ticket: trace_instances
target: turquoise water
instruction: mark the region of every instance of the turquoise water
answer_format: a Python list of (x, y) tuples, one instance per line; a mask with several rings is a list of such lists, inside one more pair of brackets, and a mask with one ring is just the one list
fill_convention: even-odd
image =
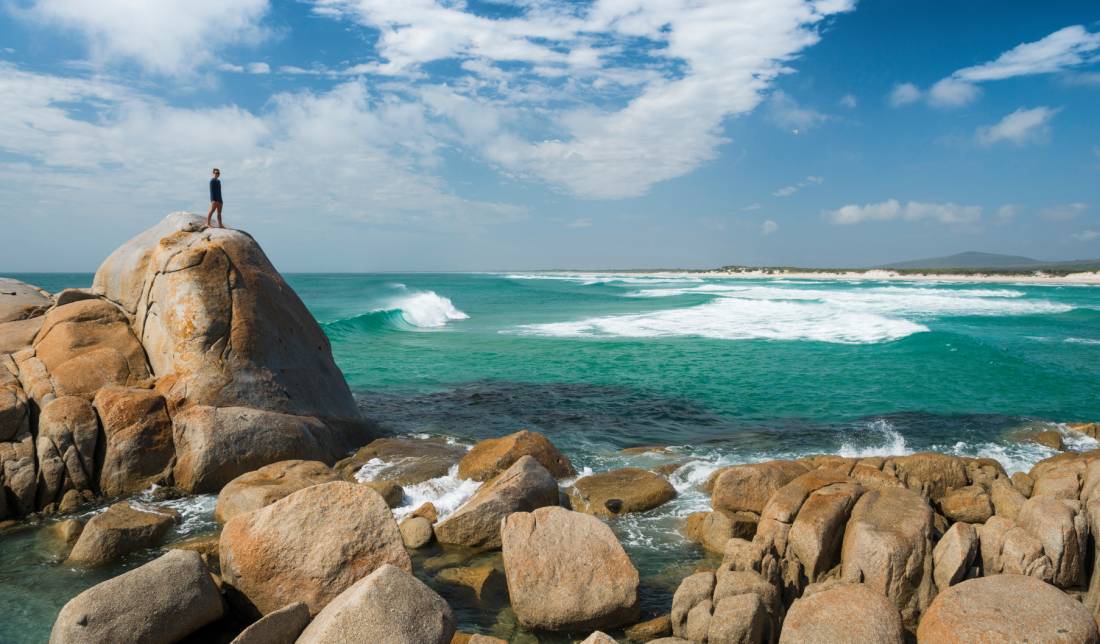
[[(676, 535), (683, 516), (708, 504), (694, 486), (721, 464), (812, 453), (881, 454), (933, 449), (956, 454), (992, 456), (1016, 471), (1053, 452), (1011, 441), (1007, 435), (1024, 425), (1100, 419), (1100, 288), (1079, 286), (721, 279), (696, 276), (546, 274), (436, 274), (292, 275), (287, 277), (331, 337), (334, 354), (366, 413), (396, 434), (447, 436), (464, 443), (526, 427), (546, 433), (579, 467), (597, 470), (629, 463), (676, 466), (670, 478), (681, 494), (676, 501), (651, 513), (619, 519), (612, 523), (644, 575), (646, 607), (654, 611), (666, 608), (670, 591), (699, 552)], [(47, 633), (54, 612), (68, 597), (93, 582), (30, 552), (26, 536), (0, 540), (0, 594), (34, 598), (32, 609), (0, 629), (0, 641), (38, 641)], [(493, 609), (457, 604), (465, 628), (489, 631), (501, 619)], [(13, 276), (52, 290), (90, 284), (90, 275)], [(677, 446), (668, 455), (622, 456), (621, 448), (657, 444)], [(439, 481), (434, 489), (409, 490), (410, 497), (441, 499), (450, 481)]]

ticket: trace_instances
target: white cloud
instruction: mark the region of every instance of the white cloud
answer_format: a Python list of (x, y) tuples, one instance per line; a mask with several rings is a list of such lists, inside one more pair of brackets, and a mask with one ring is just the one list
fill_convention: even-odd
[(1037, 41), (1021, 44), (1005, 52), (993, 61), (958, 70), (951, 76), (966, 82), (982, 82), (1007, 79), (1012, 77), (1059, 72), (1096, 60), (1096, 53), (1100, 51), (1100, 33), (1091, 33), (1079, 24), (1058, 30)]
[(1100, 232), (1091, 229), (1087, 230), (1084, 230), (1080, 232), (1071, 234), (1071, 238), (1077, 241), (1084, 242), (1092, 241), (1100, 237)]
[(248, 72), (252, 74), (269, 74), (271, 71), (270, 67), (267, 63), (263, 62), (253, 62), (255, 63), (250, 63), (247, 67)]
[(808, 130), (828, 120), (829, 116), (813, 109), (801, 106), (792, 97), (780, 90), (776, 90), (769, 99), (767, 105), (768, 116), (771, 121), (780, 127), (789, 130), (796, 135)]
[(997, 218), (1000, 223), (1007, 223), (1013, 220), (1020, 214), (1021, 209), (1019, 205), (1015, 204), (1004, 204), (997, 209)]
[(33, 201), (58, 213), (82, 213), (88, 203), (109, 203), (117, 198), (117, 182), (125, 176), (128, 206), (153, 212), (201, 207), (206, 174), (213, 165), (221, 168), (230, 207), (271, 216), (308, 214), (329, 219), (353, 219), (398, 225), (466, 223), (506, 221), (525, 216), (522, 208), (506, 204), (468, 200), (452, 193), (435, 174), (440, 146), (422, 105), (373, 101), (365, 81), (346, 81), (323, 93), (302, 92), (277, 94), (263, 111), (253, 112), (231, 105), (207, 108), (177, 108), (130, 88), (104, 80), (34, 74), (0, 63), (0, 149), (16, 160), (0, 163), (0, 202)]
[(770, 235), (778, 231), (779, 227), (778, 223), (774, 221), (769, 219), (764, 221), (761, 225), (761, 233), (766, 236)]
[(841, 106), (850, 109), (855, 109), (858, 105), (858, 99), (854, 95), (849, 93), (842, 96), (839, 102)]
[(965, 206), (952, 203), (926, 203), (911, 201), (903, 205), (894, 198), (883, 202), (862, 205), (850, 204), (835, 210), (824, 213), (825, 219), (835, 224), (848, 225), (872, 221), (890, 221), (894, 220), (915, 221), (927, 220), (945, 224), (952, 224), (956, 225), (977, 223), (981, 219), (982, 210), (981, 206)]
[(921, 90), (915, 85), (911, 83), (899, 83), (894, 86), (888, 97), (888, 101), (892, 106), (897, 107), (907, 105), (919, 101), (922, 96)]
[(1051, 206), (1040, 211), (1040, 216), (1044, 219), (1051, 221), (1066, 221), (1074, 219), (1088, 210), (1089, 204), (1082, 202), (1069, 203)]
[(740, 209), (743, 211), (753, 211), (760, 210), (763, 206), (759, 203), (755, 202), (745, 206)]
[(980, 89), (974, 84), (953, 78), (945, 78), (934, 84), (928, 91), (927, 98), (930, 104), (937, 107), (959, 107), (972, 103), (980, 95)]
[(221, 63), (217, 65), (217, 69), (221, 71), (233, 73), (244, 73), (245, 69), (243, 66), (229, 63)]
[(146, 2), (130, 0), (36, 0), (30, 8), (19, 13), (47, 24), (55, 25), (79, 33), (89, 46), (93, 61), (103, 63), (121, 60), (135, 62), (148, 71), (174, 75), (192, 71), (198, 66), (215, 61), (215, 54), (230, 44), (258, 42), (266, 35), (260, 24), (268, 9), (268, 0), (159, 0)]
[(779, 197), (786, 197), (790, 196), (804, 188), (815, 185), (820, 185), (824, 180), (822, 177), (810, 175), (796, 183), (776, 190), (772, 195)]
[(979, 127), (976, 132), (976, 140), (983, 145), (991, 145), (999, 142), (1006, 141), (1019, 145), (1046, 140), (1049, 134), (1049, 121), (1061, 110), (1043, 106), (1029, 109), (1020, 108), (1002, 118), (998, 123), (988, 126)]
[[(538, 179), (585, 198), (619, 198), (643, 195), (653, 184), (683, 175), (715, 157), (725, 140), (721, 127), (726, 118), (750, 112), (760, 104), (780, 75), (792, 72), (788, 62), (819, 40), (818, 26), (828, 15), (852, 9), (852, 0), (774, 0), (764, 3), (729, 2), (725, 0), (671, 0), (659, 3), (624, 1), (592, 3), (521, 2), (517, 17), (489, 19), (466, 10), (466, 4), (420, 0), (398, 3), (385, 0), (315, 0), (315, 11), (327, 17), (348, 18), (380, 32), (377, 51), (382, 60), (376, 72), (414, 81), (428, 62), (457, 60), (464, 73), (446, 85), (418, 85), (420, 97), (436, 116), (451, 124), (457, 141), (473, 148), (508, 175)], [(552, 120), (538, 117), (538, 134), (530, 134), (531, 112), (553, 100)], [(806, 127), (820, 121), (821, 116), (806, 110), (782, 114)], [(617, 55), (626, 47), (644, 47), (645, 60)]]

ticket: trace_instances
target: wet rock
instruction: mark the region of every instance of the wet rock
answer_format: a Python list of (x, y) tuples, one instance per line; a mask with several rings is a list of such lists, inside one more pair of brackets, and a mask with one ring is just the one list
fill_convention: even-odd
[(262, 508), (297, 491), (313, 485), (339, 480), (337, 473), (320, 461), (289, 460), (277, 462), (238, 476), (223, 487), (218, 496), (214, 516), (217, 521), (224, 523), (235, 516)]
[(405, 494), (404, 489), (399, 485), (392, 481), (366, 481), (361, 484), (370, 487), (380, 494), (390, 508), (395, 508), (400, 506), (403, 502)]
[(432, 502), (426, 502), (411, 512), (409, 516), (418, 517), (423, 517), (433, 524), (438, 520), (438, 510)]
[(455, 620), (451, 609), (441, 597), (405, 570), (391, 565), (385, 564), (357, 582), (331, 601), (306, 628), (298, 640), (298, 644), (372, 644), (383, 642), (398, 644), (449, 644), (455, 631)]
[(551, 442), (540, 433), (523, 430), (504, 437), (484, 440), (476, 444), (459, 462), (459, 477), (474, 480), (485, 481), (496, 476), (510, 467), (523, 456), (531, 456), (543, 466), (556, 479), (572, 477), (576, 472), (568, 458), (561, 454)]
[[(676, 497), (676, 492), (672, 485), (662, 476), (639, 468), (628, 467), (581, 477), (566, 491), (573, 510), (600, 516), (613, 516), (634, 512), (642, 512), (660, 506)], [(618, 503), (608, 503), (614, 499)]]
[(984, 523), (994, 512), (993, 504), (989, 494), (979, 485), (970, 485), (952, 490), (944, 495), (940, 500), (938, 504), (943, 515), (954, 522), (979, 523)]
[(93, 404), (102, 425), (104, 444), (101, 470), (99, 474), (99, 486), (103, 495), (111, 496), (137, 492), (169, 479), (175, 456), (172, 427), (164, 397), (153, 390), (114, 386), (100, 388), (94, 397)]
[(637, 614), (639, 574), (608, 526), (596, 518), (557, 507), (544, 507), (531, 512), (518, 512), (506, 517), (501, 528), (504, 565), (511, 602), (519, 621), (528, 628), (556, 631), (574, 631), (618, 626), (630, 622)]
[(40, 413), (36, 445), (39, 467), (37, 501), (39, 508), (60, 502), (64, 494), (71, 490), (90, 490), (94, 487), (95, 467), (95, 455), (98, 438), (99, 426), (95, 412), (88, 400), (73, 396), (62, 396), (50, 402)]
[(311, 620), (308, 607), (303, 602), (296, 602), (265, 615), (248, 627), (232, 640), (231, 644), (293, 644)]
[(431, 522), (423, 517), (417, 516), (410, 516), (401, 521), (399, 527), (403, 542), (406, 548), (413, 549), (418, 549), (424, 547), (430, 543), (434, 536), (433, 528)]
[(180, 517), (175, 511), (164, 508), (134, 506), (129, 502), (120, 502), (111, 506), (105, 511), (93, 517), (88, 521), (67, 560), (69, 565), (98, 566), (114, 561), (127, 554), (159, 544)]
[(411, 561), (402, 543), (399, 530), (388, 507), (378, 494), (365, 486), (338, 481), (304, 488), (256, 511), (236, 515), (227, 522), (221, 534), (219, 551), (223, 580), (261, 614), (272, 612), (294, 601), (304, 601), (315, 615), (335, 597), (384, 564), (392, 564), (404, 570), (411, 570)]
[[(355, 454), (338, 462), (334, 468), (345, 480), (359, 482), (362, 475), (362, 480), (391, 481), (401, 485), (412, 485), (443, 476), (467, 453), (463, 447), (448, 443), (442, 439), (423, 439), (379, 438), (359, 449)], [(364, 475), (359, 472), (369, 463), (369, 473)]]
[(1002, 574), (965, 581), (939, 593), (922, 617), (917, 633), (918, 641), (924, 644), (967, 642), (1017, 642), (1030, 641), (1096, 643), (1099, 639), (1096, 621), (1085, 607), (1053, 586), (1028, 576)]
[(645, 643), (660, 638), (665, 637), (672, 634), (670, 616), (666, 614), (647, 620), (626, 628), (624, 633), (628, 640)]
[(793, 603), (787, 613), (779, 640), (780, 644), (831, 644), (837, 642), (859, 642), (863, 644), (903, 644), (905, 635), (900, 614), (894, 604), (886, 597), (862, 584), (834, 583), (810, 585), (804, 595)]
[(960, 522), (954, 524), (943, 536), (933, 549), (934, 573), (934, 578), (937, 588), (941, 591), (964, 579), (976, 558), (978, 553), (978, 537), (973, 525), (966, 523)]
[(50, 644), (115, 644), (119, 642), (175, 642), (222, 617), (224, 608), (220, 594), (197, 553), (178, 550), (172, 550), (151, 562), (94, 586), (73, 598), (59, 612), (50, 636)]
[(724, 510), (729, 512), (748, 511), (760, 514), (772, 495), (796, 477), (807, 472), (807, 468), (800, 463), (789, 461), (770, 461), (768, 462), (734, 466), (722, 469), (715, 473), (711, 482), (712, 505), (715, 510)]
[(932, 544), (932, 510), (920, 495), (910, 490), (895, 488), (866, 492), (856, 504), (845, 531), (842, 549), (842, 579), (852, 583), (865, 583), (869, 588), (890, 598), (901, 613), (904, 623), (910, 628), (915, 626), (920, 613), (930, 602), (934, 594)]
[(438, 541), (444, 544), (459, 545), (479, 549), (493, 549), (501, 546), (501, 520), (514, 512), (529, 512), (537, 508), (557, 504), (559, 499), (557, 482), (549, 472), (531, 456), (523, 456), (499, 476), (483, 485), (473, 496), (448, 518), (435, 526), (435, 534)]
[(506, 585), (504, 576), (495, 565), (486, 565), (455, 567), (441, 570), (436, 577), (437, 582), (469, 589), (476, 600), (481, 601), (503, 593)]

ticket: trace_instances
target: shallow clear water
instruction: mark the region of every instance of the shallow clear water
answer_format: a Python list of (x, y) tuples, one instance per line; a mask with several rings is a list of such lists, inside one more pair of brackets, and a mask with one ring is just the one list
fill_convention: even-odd
[[(683, 462), (671, 477), (682, 496), (658, 510), (612, 522), (643, 574), (647, 607), (666, 607), (671, 590), (701, 553), (677, 536), (681, 517), (708, 504), (694, 486), (721, 464), (814, 453), (883, 454), (933, 449), (950, 453), (996, 457), (1011, 470), (1025, 469), (1052, 451), (1007, 440), (1008, 433), (1024, 424), (1100, 420), (1100, 288), (1074, 286), (719, 279), (701, 276), (548, 274), (473, 274), (289, 275), (288, 279), (330, 335), (334, 353), (366, 413), (395, 434), (446, 435), (466, 444), (526, 427), (546, 433), (581, 469), (599, 470), (626, 464), (657, 465)], [(96, 578), (76, 575), (33, 555), (30, 538), (21, 533), (0, 540), (0, 592), (33, 606), (18, 627), (0, 623), (0, 641), (42, 640), (58, 606)], [(453, 597), (466, 627), (488, 630), (503, 616)], [(90, 275), (15, 276), (51, 290), (90, 284)], [(671, 455), (622, 456), (621, 448), (656, 444), (676, 446)], [(424, 498), (454, 490), (424, 491)]]

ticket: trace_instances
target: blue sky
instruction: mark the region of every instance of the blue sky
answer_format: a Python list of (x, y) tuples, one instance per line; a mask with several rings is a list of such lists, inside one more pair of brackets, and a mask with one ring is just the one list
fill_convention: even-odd
[(1100, 5), (1092, 2), (773, 0), (644, 0), (463, 2), (459, 0), (160, 0), (0, 0), (0, 195), (5, 243), (1, 271), (91, 271), (112, 248), (170, 211), (206, 211), (206, 183), (212, 165), (223, 169), (227, 223), (253, 232), (280, 269), (292, 271), (464, 270), (571, 268), (710, 267), (729, 263), (815, 266), (860, 266), (975, 249), (1060, 259), (1100, 257)]

